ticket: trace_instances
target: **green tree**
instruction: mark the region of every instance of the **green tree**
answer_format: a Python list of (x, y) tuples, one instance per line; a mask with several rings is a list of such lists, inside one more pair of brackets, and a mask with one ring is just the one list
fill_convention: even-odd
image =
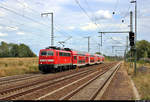
[(17, 45), (19, 44), (12, 44), (14, 43), (7, 44), (7, 43), (2, 41), (0, 47), (0, 57), (35, 57), (36, 56), (27, 45), (23, 44)]
[(10, 51), (11, 54), (9, 55), (12, 57), (18, 57), (19, 55), (19, 46), (17, 44), (13, 44), (11, 45), (12, 47)]
[[(139, 60), (141, 58), (148, 57), (149, 56), (150, 57), (148, 54), (150, 54), (150, 43), (149, 42), (145, 40), (140, 40), (142, 41), (138, 41), (136, 44), (137, 54), (137, 59)], [(148, 53), (147, 54), (147, 52), (148, 52)]]
[[(136, 44), (137, 58), (138, 61), (140, 58), (150, 58), (150, 42), (149, 42), (145, 40), (140, 40), (142, 41), (138, 41)], [(128, 51), (127, 56), (129, 58), (131, 54), (131, 51)]]
[(9, 57), (9, 51), (8, 44), (6, 42), (2, 41), (1, 43), (0, 50), (0, 57)]
[(35, 57), (36, 55), (32, 52), (28, 46), (24, 44), (20, 44), (19, 47), (19, 57)]

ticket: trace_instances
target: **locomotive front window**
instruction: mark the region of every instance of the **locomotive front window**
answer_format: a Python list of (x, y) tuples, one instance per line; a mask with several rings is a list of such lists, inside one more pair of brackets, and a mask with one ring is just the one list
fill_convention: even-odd
[(43, 56), (47, 55), (47, 52), (46, 51), (42, 51), (41, 54), (41, 56)]
[(45, 55), (49, 56), (53, 56), (54, 52), (52, 51), (42, 51), (41, 54), (41, 56), (47, 56)]

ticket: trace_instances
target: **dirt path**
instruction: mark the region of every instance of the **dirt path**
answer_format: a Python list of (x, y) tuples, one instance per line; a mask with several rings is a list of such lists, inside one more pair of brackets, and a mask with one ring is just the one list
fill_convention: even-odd
[(132, 88), (130, 80), (128, 75), (127, 74), (127, 73), (124, 67), (122, 66), (118, 71), (112, 80), (112, 81), (101, 98), (101, 100), (131, 100), (135, 99), (135, 97), (133, 92), (133, 88)]

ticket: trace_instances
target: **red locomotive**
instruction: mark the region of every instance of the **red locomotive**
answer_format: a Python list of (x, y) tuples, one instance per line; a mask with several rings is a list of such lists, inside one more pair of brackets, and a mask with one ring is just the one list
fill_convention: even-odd
[(104, 59), (104, 57), (100, 55), (94, 54), (90, 54), (86, 52), (84, 52), (72, 50), (68, 48), (66, 48), (62, 49), (58, 47), (51, 46), (45, 49), (41, 49), (39, 55), (39, 70), (43, 72), (48, 72), (53, 71), (66, 69), (75, 68), (78, 66), (92, 65), (94, 64), (103, 63)]

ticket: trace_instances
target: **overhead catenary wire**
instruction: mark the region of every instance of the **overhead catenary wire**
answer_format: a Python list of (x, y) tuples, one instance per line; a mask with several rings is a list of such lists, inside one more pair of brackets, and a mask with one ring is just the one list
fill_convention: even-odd
[(115, 14), (117, 8), (119, 3), (119, 0), (116, 0), (116, 2), (114, 8), (113, 14)]
[(124, 15), (122, 16), (121, 17), (122, 20), (126, 18), (129, 14), (131, 6), (131, 4), (129, 4), (128, 8)]
[[(13, 10), (10, 8), (6, 6), (2, 7), (4, 6), (0, 6), (0, 8), (4, 9), (10, 12), (22, 17), (34, 22), (41, 25), (41, 24), (49, 28), (49, 26), (43, 23), (38, 23), (38, 21), (34, 19), (31, 18), (31, 17), (23, 15), (19, 13), (14, 10)], [(58, 28), (56, 27), (56, 29), (60, 29)], [(34, 34), (33, 32), (32, 34)], [(21, 29), (20, 28), (20, 30), (21, 30)], [(61, 33), (62, 33), (62, 32), (61, 31)], [(37, 35), (37, 34), (36, 33), (36, 35)], [(25, 37), (25, 39), (26, 39), (26, 38)], [(33, 39), (34, 39), (34, 38), (33, 37)]]
[[(75, 0), (75, 2), (83, 12), (88, 18), (91, 22), (97, 26), (97, 28), (101, 29), (97, 23), (95, 22), (97, 21), (93, 22), (93, 21), (86, 11), (80, 4), (78, 0)], [(88, 3), (87, 5), (89, 6)]]
[[(66, 36), (66, 34), (70, 36), (71, 35), (63, 31), (60, 31), (60, 27), (57, 26), (57, 24), (53, 24), (55, 25), (54, 28), (54, 29), (65, 36)], [(35, 11), (32, 7), (31, 9), (30, 6), (28, 6), (26, 7), (32, 11), (37, 12), (39, 15), (40, 13), (40, 12), (36, 10)], [(18, 2), (22, 5), (25, 5), (23, 3), (18, 0), (15, 0)]]
[(88, 18), (89, 20), (99, 28), (100, 28), (98, 24), (95, 22), (93, 22), (93, 21), (86, 11), (80, 4), (78, 0), (75, 0), (75, 2), (78, 6)]
[(94, 13), (88, 2), (88, 0), (84, 0), (86, 5), (87, 5), (87, 6), (91, 13), (92, 21), (95, 21), (96, 22), (95, 14)]
[[(38, 22), (37, 20), (33, 19), (32, 18), (21, 14), (7, 7), (6, 5), (2, 4), (1, 3), (0, 7), (1, 8), (13, 13), (17, 15), (27, 19), (38, 24), (46, 26), (48, 28), (50, 27), (44, 23)], [(57, 29), (59, 28), (54, 29), (59, 32), (61, 32), (62, 35), (63, 33), (62, 32)], [(5, 7), (1, 6), (2, 5), (6, 6)], [(35, 9), (34, 11), (36, 11)]]

